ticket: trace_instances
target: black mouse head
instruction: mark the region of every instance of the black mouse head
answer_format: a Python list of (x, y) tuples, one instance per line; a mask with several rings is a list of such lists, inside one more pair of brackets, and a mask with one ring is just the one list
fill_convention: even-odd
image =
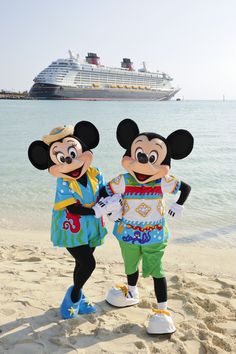
[(169, 172), (171, 164), (171, 158), (178, 160), (186, 157), (192, 152), (194, 140), (192, 135), (186, 130), (181, 129), (173, 132), (166, 138), (156, 133), (146, 132), (140, 133), (137, 125), (132, 119), (125, 119), (118, 124), (117, 131), (117, 139), (119, 143), (126, 151), (122, 159), (122, 166), (140, 183), (147, 183), (165, 176)]
[(89, 150), (96, 147), (99, 142), (99, 133), (96, 127), (91, 122), (85, 121), (81, 121), (76, 124), (75, 127), (71, 125), (55, 128), (47, 135), (43, 137), (42, 141), (40, 140), (32, 142), (28, 150), (28, 157), (33, 166), (41, 170), (48, 169), (50, 174), (58, 178), (65, 178), (75, 180), (81, 177), (87, 170), (91, 164), (93, 156), (92, 152)]

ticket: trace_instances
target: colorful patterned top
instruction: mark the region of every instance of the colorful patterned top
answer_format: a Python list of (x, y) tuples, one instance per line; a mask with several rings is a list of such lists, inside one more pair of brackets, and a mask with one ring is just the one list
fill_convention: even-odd
[(109, 195), (112, 195), (118, 193), (122, 194), (123, 200), (123, 217), (120, 223), (116, 221), (113, 232), (117, 239), (128, 243), (144, 245), (159, 243), (165, 242), (169, 237), (169, 231), (164, 216), (165, 212), (164, 207), (163, 194), (165, 193), (176, 194), (179, 190), (181, 182), (173, 176), (166, 176), (157, 180), (144, 184), (139, 183), (128, 172), (115, 178), (106, 185), (106, 190)]
[(69, 212), (66, 207), (75, 203), (78, 203), (85, 207), (92, 207), (99, 200), (99, 191), (105, 184), (102, 174), (96, 168), (90, 167), (86, 172), (88, 179), (86, 188), (77, 181), (68, 179), (58, 178), (56, 191), (55, 202), (53, 210), (51, 232), (51, 240), (54, 246), (65, 247), (74, 247), (87, 244), (91, 247), (95, 247), (102, 244), (104, 237), (107, 233), (102, 217), (98, 219), (92, 215), (87, 216), (75, 215)]

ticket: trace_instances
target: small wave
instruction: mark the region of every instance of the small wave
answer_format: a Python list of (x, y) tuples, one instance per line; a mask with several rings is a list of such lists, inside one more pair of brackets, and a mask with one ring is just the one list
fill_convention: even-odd
[(173, 240), (173, 243), (181, 244), (184, 243), (190, 243), (204, 241), (208, 239), (214, 239), (217, 237), (223, 236), (233, 233), (231, 232), (236, 232), (236, 224), (235, 224), (215, 229), (208, 230), (198, 233), (187, 236)]

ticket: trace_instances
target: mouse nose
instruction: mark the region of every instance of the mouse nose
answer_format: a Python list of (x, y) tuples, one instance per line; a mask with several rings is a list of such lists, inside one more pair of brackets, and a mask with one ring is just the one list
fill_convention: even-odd
[(138, 160), (140, 163), (144, 163), (143, 164), (148, 162), (148, 158), (146, 154), (144, 153), (139, 153), (138, 156)]
[(72, 163), (72, 158), (68, 156), (68, 157), (65, 158), (65, 162), (68, 164)]

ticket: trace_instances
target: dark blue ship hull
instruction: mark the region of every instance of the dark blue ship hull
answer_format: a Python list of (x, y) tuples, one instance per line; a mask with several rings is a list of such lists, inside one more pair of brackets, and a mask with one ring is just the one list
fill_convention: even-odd
[(32, 87), (29, 93), (29, 96), (36, 99), (67, 99), (90, 100), (168, 100), (175, 95), (178, 90), (155, 91), (151, 90), (135, 90), (115, 88), (114, 89), (108, 88), (100, 89), (102, 88), (83, 88), (83, 89), (74, 87), (54, 85), (50, 84), (43, 84), (35, 83)]

